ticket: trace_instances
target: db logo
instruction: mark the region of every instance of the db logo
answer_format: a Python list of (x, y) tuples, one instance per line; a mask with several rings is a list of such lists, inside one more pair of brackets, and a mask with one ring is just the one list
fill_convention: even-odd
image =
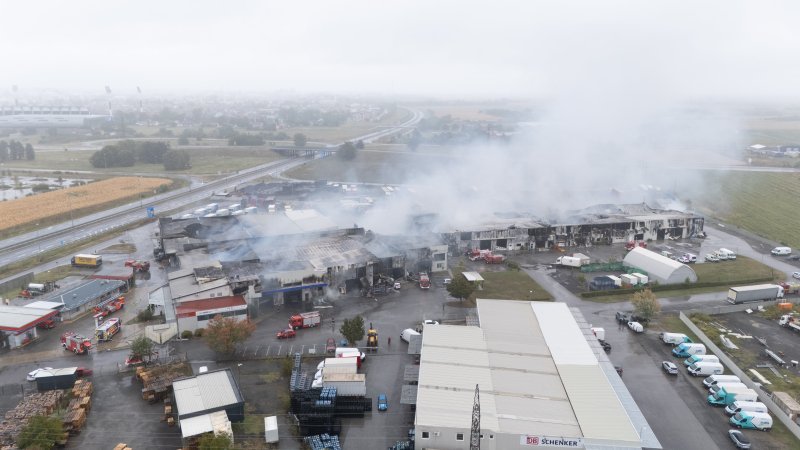
[(527, 438), (526, 443), (529, 445), (539, 445), (539, 437), (537, 436), (527, 436)]

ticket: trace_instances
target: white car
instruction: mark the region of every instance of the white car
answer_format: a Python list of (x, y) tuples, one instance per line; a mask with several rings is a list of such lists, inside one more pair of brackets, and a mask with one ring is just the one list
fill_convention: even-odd
[(704, 258), (705, 261), (708, 262), (718, 262), (719, 260), (715, 255), (711, 254), (706, 254)]
[(439, 322), (434, 320), (425, 320), (424, 323), (424, 325), (439, 325)]
[(51, 367), (45, 367), (43, 368), (38, 368), (28, 373), (26, 377), (27, 381), (35, 381), (37, 375), (42, 372), (46, 372), (54, 369)]
[(792, 277), (796, 279), (800, 279), (800, 272), (793, 272), (792, 275)]

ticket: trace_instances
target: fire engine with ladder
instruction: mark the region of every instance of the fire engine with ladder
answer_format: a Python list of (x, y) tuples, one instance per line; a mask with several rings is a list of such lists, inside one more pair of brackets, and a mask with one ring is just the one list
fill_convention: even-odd
[(94, 316), (96, 321), (99, 318), (105, 317), (116, 311), (117, 311), (123, 308), (125, 303), (125, 296), (120, 296), (118, 297), (107, 300), (100, 303), (94, 307)]
[(76, 354), (86, 354), (91, 348), (91, 343), (90, 339), (74, 332), (66, 332), (61, 337), (61, 343), (63, 348)]

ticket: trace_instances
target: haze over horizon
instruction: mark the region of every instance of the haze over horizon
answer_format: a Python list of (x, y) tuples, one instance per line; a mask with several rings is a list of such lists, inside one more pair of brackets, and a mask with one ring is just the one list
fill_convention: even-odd
[(800, 35), (795, 30), (800, 4), (787, 1), (754, 4), (722, 1), (658, 4), (631, 1), (507, 2), (444, 1), (440, 2), (274, 2), (242, 1), (227, 5), (206, 1), (186, 3), (138, 1), (108, 3), (94, 0), (79, 4), (54, 1), (13, 2), (4, 5), (6, 39), (1, 49), (10, 70), (0, 72), (0, 92), (8, 95), (15, 84), (22, 94), (44, 89), (99, 93), (109, 84), (116, 94), (135, 93), (138, 85), (147, 93), (278, 92), (360, 94), (395, 96), (411, 95), (467, 98), (501, 96), (548, 97), (567, 95), (578, 77), (585, 89), (575, 93), (581, 95), (612, 86), (622, 95), (658, 95), (675, 100), (705, 98), (786, 99), (799, 97), (795, 80), (800, 76), (800, 64), (791, 58), (800, 48)]

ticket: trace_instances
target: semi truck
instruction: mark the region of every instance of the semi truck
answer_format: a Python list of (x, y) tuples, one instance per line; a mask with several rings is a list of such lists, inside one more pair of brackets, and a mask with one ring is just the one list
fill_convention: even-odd
[(425, 272), (420, 272), (419, 275), (419, 284), (421, 289), (429, 289), (430, 287), (430, 280), (428, 274)]
[(561, 256), (556, 259), (555, 264), (563, 266), (580, 268), (584, 264), (584, 260), (578, 257), (568, 256)]
[(729, 423), (737, 428), (754, 429), (762, 431), (766, 431), (772, 428), (773, 424), (773, 419), (769, 414), (756, 412), (743, 411), (738, 413), (737, 413), (729, 419)]
[(705, 345), (697, 343), (682, 343), (677, 346), (672, 350), (672, 354), (677, 357), (687, 358), (693, 355), (702, 355), (706, 354), (706, 349)]
[(289, 320), (289, 325), (292, 329), (296, 330), (302, 328), (308, 328), (315, 327), (319, 325), (321, 320), (319, 311), (314, 311), (292, 315)]
[(693, 376), (700, 376), (721, 375), (724, 371), (724, 367), (718, 362), (698, 362), (690, 365), (687, 369), (688, 373)]
[(337, 389), (337, 396), (343, 397), (354, 396), (362, 397), (366, 395), (366, 387), (365, 374), (351, 373), (324, 373), (322, 379), (323, 387), (333, 387)]
[(731, 287), (728, 292), (727, 301), (732, 304), (739, 304), (748, 302), (767, 301), (773, 301), (779, 298), (783, 298), (784, 294), (783, 288), (779, 285), (773, 284), (762, 284), (760, 285), (745, 286), (735, 287)]
[(800, 331), (800, 324), (797, 318), (791, 315), (782, 315), (778, 323), (782, 326), (790, 329), (794, 331)]
[(71, 258), (71, 262), (72, 266), (77, 267), (83, 267), (96, 268), (102, 266), (102, 256), (98, 255), (90, 254), (77, 254)]
[(717, 406), (725, 406), (737, 401), (757, 401), (758, 397), (757, 393), (752, 389), (740, 386), (722, 386), (716, 393), (715, 395), (709, 395), (707, 398), (708, 403)]

